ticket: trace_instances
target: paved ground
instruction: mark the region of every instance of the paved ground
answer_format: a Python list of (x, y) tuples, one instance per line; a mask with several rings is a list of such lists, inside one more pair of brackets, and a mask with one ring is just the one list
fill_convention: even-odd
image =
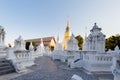
[[(52, 60), (48, 57), (44, 57), (46, 56), (42, 57), (41, 57), (35, 60), (36, 65), (33, 66), (28, 68), (29, 69), (27, 73), (24, 73), (24, 75), (20, 74), (19, 75), (14, 73), (15, 75), (12, 77), (9, 76), (6, 80), (8, 79), (9, 80), (9, 79), (12, 80), (70, 80), (73, 75), (76, 74), (80, 76), (85, 80), (103, 80), (101, 79), (108, 80), (113, 80), (113, 75), (111, 74), (89, 74), (89, 75), (84, 72), (83, 70), (79, 69), (70, 69), (69, 66), (68, 68), (66, 63), (63, 63), (59, 61), (54, 61)], [(4, 80), (5, 77), (1, 78), (3, 79), (0, 78), (0, 80)]]

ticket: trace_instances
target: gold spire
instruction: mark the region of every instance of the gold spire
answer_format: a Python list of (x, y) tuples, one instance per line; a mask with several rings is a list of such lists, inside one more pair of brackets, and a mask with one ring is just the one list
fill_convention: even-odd
[(71, 36), (70, 28), (70, 24), (68, 20), (67, 22), (66, 29), (64, 36), (64, 39), (63, 43), (64, 41), (63, 48), (66, 49), (67, 47), (67, 43)]
[(65, 30), (64, 40), (67, 41), (70, 39), (71, 34), (70, 30), (70, 26), (69, 21), (67, 21), (66, 32)]
[(67, 21), (66, 32), (69, 31), (70, 31), (70, 26), (69, 21)]

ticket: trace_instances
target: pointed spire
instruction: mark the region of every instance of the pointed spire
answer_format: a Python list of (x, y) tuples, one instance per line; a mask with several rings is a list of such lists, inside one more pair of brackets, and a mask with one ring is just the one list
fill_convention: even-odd
[(87, 25), (85, 28), (85, 40), (87, 37)]
[(43, 47), (44, 47), (43, 40), (43, 38), (41, 38), (41, 39), (40, 43), (41, 41), (40, 46)]
[(100, 29), (95, 21), (93, 28), (89, 31), (92, 32), (96, 30), (101, 31), (101, 27)]
[(70, 27), (70, 24), (68, 19), (67, 22), (67, 27)]
[(70, 24), (68, 19), (67, 21), (66, 32), (69, 31), (70, 31)]
[(67, 22), (67, 26), (65, 27), (70, 27), (69, 16), (68, 17)]
[(41, 37), (41, 43), (43, 43), (43, 39)]
[(117, 50), (115, 51), (119, 50), (119, 49), (118, 45), (117, 45), (114, 50)]
[(97, 23), (95, 21), (93, 28), (98, 28)]
[(58, 32), (57, 41), (59, 44), (59, 34)]
[(30, 42), (29, 50), (33, 50), (34, 48), (32, 44), (32, 42)]

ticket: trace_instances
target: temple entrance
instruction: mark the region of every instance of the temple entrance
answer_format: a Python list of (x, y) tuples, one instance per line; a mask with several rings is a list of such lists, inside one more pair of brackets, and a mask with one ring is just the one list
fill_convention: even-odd
[(50, 46), (50, 50), (53, 51), (54, 50), (54, 46)]

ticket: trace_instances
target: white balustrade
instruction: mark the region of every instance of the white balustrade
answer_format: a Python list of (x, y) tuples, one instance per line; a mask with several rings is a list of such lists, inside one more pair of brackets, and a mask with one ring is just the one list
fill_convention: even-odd
[(112, 72), (114, 76), (114, 80), (120, 80), (120, 54), (114, 54), (113, 60), (113, 64), (111, 68), (112, 70)]
[(12, 61), (14, 66), (16, 70), (16, 72), (20, 72), (26, 70), (26, 67), (34, 65), (34, 57), (33, 56), (34, 52), (32, 50), (30, 51), (24, 50), (18, 51), (14, 51), (14, 48), (11, 48), (8, 50), (7, 59)]
[(16, 59), (30, 59), (32, 57), (30, 53), (15, 53)]

